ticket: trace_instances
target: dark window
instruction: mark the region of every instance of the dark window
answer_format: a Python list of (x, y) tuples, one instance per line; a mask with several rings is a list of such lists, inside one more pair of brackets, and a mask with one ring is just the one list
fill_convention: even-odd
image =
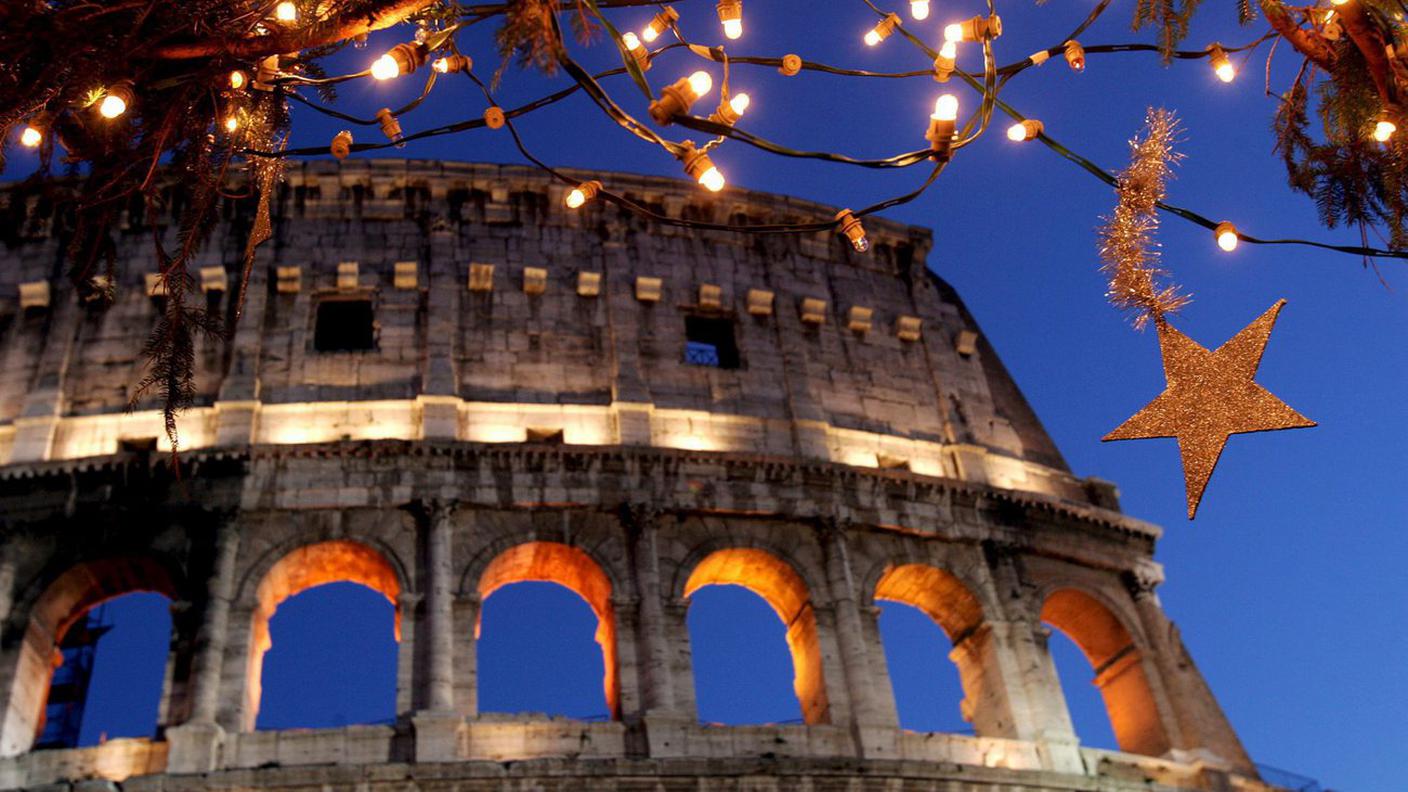
[(314, 348), (319, 351), (347, 351), (374, 349), (373, 312), (370, 300), (326, 300), (317, 304)]
[(734, 324), (730, 319), (690, 316), (686, 318), (686, 343), (685, 362), (692, 365), (708, 366), (727, 369), (737, 369), (740, 364), (738, 348), (734, 335)]

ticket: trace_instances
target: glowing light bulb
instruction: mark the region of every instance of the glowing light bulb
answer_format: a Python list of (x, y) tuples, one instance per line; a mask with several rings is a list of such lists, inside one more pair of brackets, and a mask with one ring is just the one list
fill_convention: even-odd
[(656, 15), (642, 31), (640, 37), (645, 43), (652, 43), (664, 32), (670, 28), (679, 18), (679, 14), (672, 7), (666, 6), (662, 12)]
[(751, 97), (746, 93), (739, 93), (731, 98), (730, 105), (734, 112), (741, 116), (751, 104)]
[(232, 133), (238, 130), (239, 126), (239, 121), (237, 117), (232, 115), (225, 119), (224, 124), (226, 131)]
[(939, 121), (952, 121), (956, 120), (958, 111), (958, 100), (953, 94), (943, 94), (936, 100), (933, 113), (931, 119)]
[(1233, 251), (1238, 247), (1239, 237), (1236, 227), (1231, 222), (1223, 221), (1217, 225), (1214, 231), (1218, 246), (1224, 251), (1229, 252)]
[(1225, 83), (1231, 83), (1236, 75), (1236, 69), (1223, 48), (1216, 44), (1211, 47), (1209, 56), (1210, 64), (1218, 78)]
[(1014, 142), (1023, 142), (1035, 139), (1044, 131), (1044, 125), (1041, 121), (1033, 119), (1027, 119), (1011, 125), (1007, 131), (1007, 137)]
[(1331, 4), (1337, 6), (1345, 5), (1349, 0), (1331, 0)]
[(27, 125), (21, 133), (20, 138), (21, 144), (29, 148), (37, 148), (42, 141), (43, 137), (42, 131), (31, 125)]
[(957, 42), (952, 40), (946, 40), (941, 47), (939, 52), (941, 57), (951, 60), (955, 60), (957, 51)]
[(297, 6), (288, 0), (284, 0), (276, 5), (275, 10), (275, 18), (282, 22), (292, 22), (296, 20), (298, 15)]
[(701, 97), (709, 92), (712, 87), (712, 76), (707, 72), (701, 70), (695, 72), (689, 76), (688, 81), (691, 90), (695, 94), (696, 98)]
[(1376, 122), (1372, 135), (1375, 141), (1382, 143), (1388, 142), (1397, 130), (1396, 124), (1391, 121), (1385, 119), (1381, 119)]
[(235, 90), (241, 90), (247, 83), (247, 76), (242, 70), (233, 70), (229, 76), (229, 83), (231, 88)]
[(449, 61), (446, 57), (441, 57), (432, 62), (432, 69), (438, 73), (443, 74), (449, 72)]
[(575, 188), (566, 196), (565, 203), (569, 209), (575, 209), (579, 208), (585, 204), (587, 199), (585, 194), (581, 188)]
[(389, 54), (384, 54), (371, 65), (371, 75), (374, 79), (382, 81), (395, 78), (400, 75), (400, 67), (396, 60)]
[(929, 0), (911, 0), (910, 7), (911, 17), (916, 20), (923, 20), (927, 19), (930, 13), (930, 4)]
[(643, 46), (639, 38), (634, 32), (625, 32), (621, 37), (623, 43), (628, 50), (633, 52), (639, 49)]
[(717, 192), (723, 189), (725, 185), (725, 178), (721, 172), (715, 167), (710, 167), (698, 177), (699, 183), (711, 192)]
[(943, 31), (944, 38), (946, 42), (955, 42), (962, 41), (964, 37), (963, 27), (961, 23), (953, 23), (945, 27)]
[(742, 19), (725, 20), (722, 24), (724, 33), (726, 37), (732, 40), (739, 39), (743, 32)]
[(731, 40), (735, 40), (741, 37), (743, 31), (742, 18), (742, 0), (719, 0), (717, 7), (718, 16), (722, 24), (725, 36)]
[(875, 46), (890, 36), (901, 23), (900, 17), (896, 14), (890, 13), (865, 34), (864, 41), (867, 46)]
[(124, 114), (127, 109), (127, 102), (125, 98), (115, 94), (110, 93), (102, 99), (99, 108), (99, 113), (105, 118), (110, 119), (114, 119)]

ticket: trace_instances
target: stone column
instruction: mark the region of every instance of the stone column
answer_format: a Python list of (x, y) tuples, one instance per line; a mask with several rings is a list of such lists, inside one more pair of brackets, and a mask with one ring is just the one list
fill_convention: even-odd
[(641, 705), (645, 712), (675, 712), (676, 704), (666, 631), (658, 562), (657, 533), (660, 516), (658, 509), (646, 504), (628, 504), (622, 508), (622, 521), (626, 528), (638, 603), (637, 619), (638, 635), (637, 643), (640, 648), (639, 673), (642, 683)]
[(174, 773), (208, 772), (216, 768), (225, 730), (217, 723), (230, 629), (231, 602), (234, 596), (236, 568), (240, 542), (240, 531), (232, 515), (222, 515), (215, 526), (214, 556), (206, 589), (207, 594), (196, 643), (191, 673), (190, 708), (186, 722), (165, 731), (170, 748), (167, 771)]
[(11, 544), (6, 544), (0, 554), (0, 634), (2, 634), (13, 604), (13, 593), (16, 574), (16, 567), (15, 558), (18, 554), (18, 549)]
[[(988, 601), (998, 604), (1003, 612), (990, 614), (988, 638), (993, 645), (978, 653), (986, 674), (993, 674), (1002, 685), (1012, 718), (1011, 733), (1014, 738), (1037, 742), (1045, 769), (1068, 773), (1084, 773), (1084, 764), (1047, 642), (1051, 631), (1040, 623), (1037, 613), (1024, 598), (1026, 589), (1015, 561), (1013, 548), (985, 541), (982, 550), (992, 588)], [(968, 649), (954, 651), (960, 658), (981, 649), (982, 636), (974, 634), (981, 641)], [(990, 725), (1001, 717), (984, 714), (980, 719)], [(982, 697), (973, 697), (972, 707), (982, 704)], [(981, 721), (974, 709), (975, 727)]]
[(427, 680), (425, 700), (426, 708), (432, 711), (449, 712), (454, 710), (453, 644), (454, 637), (452, 536), (454, 504), (443, 501), (435, 501), (427, 504), (426, 539), (426, 558), (427, 570), (425, 596), (426, 618), (426, 634), (420, 637), (427, 642)]
[(424, 647), (424, 681), (416, 685), (420, 708), (413, 717), (417, 761), (452, 761), (458, 758), (458, 737), (462, 719), (455, 706), (454, 642), (455, 634), (453, 583), (453, 520), (455, 505), (451, 501), (431, 500), (418, 504), (418, 522), (422, 531), (424, 572), (420, 577), (423, 594), (424, 620), (417, 626), (415, 639)]
[(846, 533), (853, 523), (836, 517), (823, 517), (816, 522), (817, 534), (823, 549), (829, 594), (834, 612), (835, 634), (840, 654), (846, 693), (850, 706), (851, 724), (858, 750), (863, 757), (897, 757), (897, 747), (894, 743), (896, 722), (881, 722), (865, 632), (858, 606), (857, 585), (851, 568)]
[(1179, 632), (1163, 611), (1155, 589), (1162, 580), (1161, 571), (1152, 566), (1125, 574), (1125, 583), (1134, 601), (1148, 645), (1146, 663), (1156, 673), (1148, 675), (1152, 692), (1168, 715), (1164, 728), (1168, 732), (1174, 757), (1183, 761), (1200, 762), (1252, 776), (1256, 775), (1255, 766), (1182, 642)]
[(456, 709), (462, 718), (471, 718), (477, 715), (477, 667), (476, 644), (481, 602), (476, 592), (459, 592), (456, 596), (453, 609), (453, 619), (455, 639), (453, 646), (454, 661), (453, 665)]

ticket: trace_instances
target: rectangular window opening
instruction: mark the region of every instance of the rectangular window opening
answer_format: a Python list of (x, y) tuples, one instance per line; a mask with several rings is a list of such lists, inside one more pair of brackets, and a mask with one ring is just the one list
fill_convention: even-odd
[(337, 299), (320, 301), (317, 305), (314, 338), (314, 349), (318, 351), (359, 351), (375, 349), (373, 310), (371, 301), (366, 299)]
[(686, 341), (685, 360), (686, 364), (737, 370), (740, 366), (739, 350), (736, 342), (734, 322), (730, 319), (698, 316), (686, 316)]

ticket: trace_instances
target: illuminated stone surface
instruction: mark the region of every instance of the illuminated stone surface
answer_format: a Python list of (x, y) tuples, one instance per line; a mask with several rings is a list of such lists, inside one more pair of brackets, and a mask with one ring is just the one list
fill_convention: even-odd
[[(129, 790), (886, 789), (1260, 789), (1245, 753), (1152, 592), (1163, 574), (1151, 557), (1159, 529), (1121, 514), (1112, 484), (1073, 476), (957, 296), (924, 268), (929, 232), (867, 217), (871, 252), (858, 255), (833, 234), (754, 238), (649, 226), (599, 201), (572, 213), (561, 208), (562, 187), (522, 168), (420, 162), (311, 162), (291, 169), (272, 240), (259, 250), (233, 352), (203, 340), (198, 348), (197, 404), (182, 417), (183, 479), (172, 477), (155, 404), (125, 411), (155, 310), (149, 233), (135, 227), (118, 235), (117, 300), (110, 306), (80, 305), (62, 279), (50, 281), (63, 229), (36, 198), (7, 191), (0, 285), (0, 789), (108, 779)], [(396, 605), (399, 647), (395, 724), (255, 733), (268, 619), (281, 600), (330, 580), (358, 581)], [(133, 590), (158, 590), (178, 605), (158, 737), (72, 750), (31, 751), (58, 638), (88, 606)], [(579, 594), (597, 616), (610, 723), (478, 714), (475, 644), (481, 601), (499, 587), (524, 580), (556, 581)], [(743, 585), (765, 598), (785, 625), (805, 724), (725, 727), (698, 724), (685, 609), (694, 590), (717, 582)], [(975, 736), (900, 731), (877, 627), (876, 599), (915, 605), (948, 633), (961, 680)], [(733, 190), (723, 200), (671, 179), (584, 174), (672, 216), (775, 222), (832, 218), (833, 207)], [(1048, 625), (1070, 635), (1090, 659), (1123, 753), (1078, 746), (1046, 645)], [(332, 299), (372, 301), (374, 350), (320, 352), (312, 341), (318, 302)], [(740, 360), (736, 370), (685, 364), (685, 316), (732, 321)], [(249, 218), (234, 208), (192, 269), (225, 269), (230, 287), (207, 296), (228, 311)], [(35, 304), (33, 283), (45, 283), (52, 299)]]

